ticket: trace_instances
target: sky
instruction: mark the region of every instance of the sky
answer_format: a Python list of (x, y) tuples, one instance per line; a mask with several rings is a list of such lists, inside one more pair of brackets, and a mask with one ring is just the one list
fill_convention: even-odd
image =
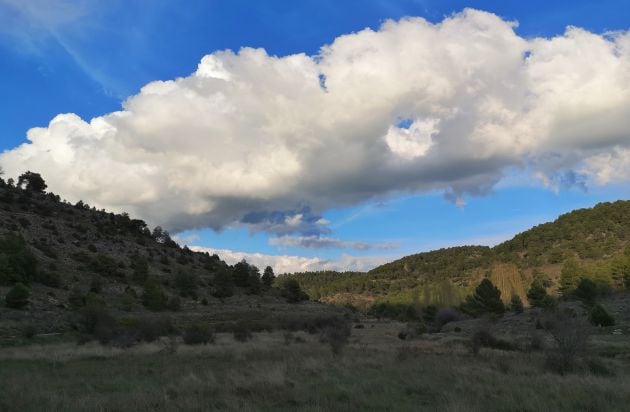
[(574, 1), (336, 0), (268, 1), (155, 0), (0, 0), (0, 164), (9, 178), (30, 170), (41, 173), (52, 191), (73, 203), (80, 199), (99, 208), (123, 212), (168, 229), (182, 245), (217, 253), (231, 264), (243, 258), (259, 266), (273, 265), (277, 272), (316, 270), (365, 270), (412, 253), (465, 244), (493, 245), (570, 210), (630, 197), (630, 3), (624, 0)]

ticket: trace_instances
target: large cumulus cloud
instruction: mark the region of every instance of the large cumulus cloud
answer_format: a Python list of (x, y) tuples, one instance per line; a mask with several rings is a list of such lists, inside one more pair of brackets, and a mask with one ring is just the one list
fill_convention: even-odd
[(417, 192), (439, 189), (456, 201), (466, 194), (484, 195), (501, 179), (506, 169), (520, 168), (549, 182), (568, 173), (591, 185), (630, 180), (630, 37), (629, 33), (595, 34), (570, 26), (563, 35), (552, 38), (524, 39), (514, 32), (515, 24), (481, 11), (466, 10), (435, 25), (419, 17), (386, 22), (377, 32), (369, 29), (339, 37), (314, 56), (299, 54), (283, 57), (269, 56), (264, 50), (245, 48), (236, 53), (223, 50), (203, 57), (196, 71), (188, 77), (150, 83), (123, 103), (123, 110), (86, 121), (73, 114), (58, 114), (47, 127), (29, 130), (27, 143), (0, 155), (0, 163), (10, 176), (30, 169), (44, 174), (51, 190), (108, 209), (125, 210), (175, 231), (201, 227), (221, 228), (240, 224), (285, 235), (296, 231), (308, 236), (326, 232), (326, 222), (319, 217), (323, 210), (402, 192)]

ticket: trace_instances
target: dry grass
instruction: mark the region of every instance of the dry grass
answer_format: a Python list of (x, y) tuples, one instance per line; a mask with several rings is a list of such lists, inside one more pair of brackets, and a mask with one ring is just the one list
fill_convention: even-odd
[(535, 353), (503, 352), (483, 348), (477, 357), (472, 356), (459, 339), (437, 335), (412, 341), (400, 341), (394, 333), (399, 325), (387, 323), (367, 323), (364, 329), (355, 329), (349, 346), (341, 358), (332, 356), (328, 347), (318, 341), (317, 336), (295, 333), (305, 342), (286, 345), (283, 332), (254, 334), (254, 340), (239, 344), (228, 334), (218, 334), (215, 345), (190, 346), (174, 345), (167, 340), (126, 350), (107, 348), (94, 344), (79, 346), (64, 344), (4, 349), (0, 351), (0, 382), (4, 383), (0, 397), (0, 410), (17, 411), (46, 410), (81, 411), (112, 411), (123, 410), (146, 411), (264, 410), (275, 411), (381, 410), (512, 411), (626, 410), (630, 399), (628, 364), (623, 358), (606, 360), (605, 366), (613, 375), (597, 376), (584, 370), (562, 376), (545, 372), (543, 355)]

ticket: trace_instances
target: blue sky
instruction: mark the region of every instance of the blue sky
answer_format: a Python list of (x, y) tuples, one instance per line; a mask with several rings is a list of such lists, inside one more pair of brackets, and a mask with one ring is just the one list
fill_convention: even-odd
[[(301, 53), (312, 57), (340, 36), (370, 28), (377, 32), (383, 21), (417, 15), (436, 25), (467, 7), (494, 13), (502, 22), (517, 21), (516, 42), (564, 35), (567, 26), (576, 26), (596, 35), (630, 29), (630, 4), (625, 1), (434, 1), (430, 0), (260, 1), (123, 1), (99, 2), (88, 0), (49, 2), (42, 0), (0, 0), (0, 87), (4, 93), (0, 105), (0, 150), (10, 151), (25, 142), (28, 129), (46, 126), (59, 113), (74, 113), (86, 121), (122, 109), (122, 103), (152, 81), (185, 78), (196, 72), (202, 56), (226, 49), (237, 51), (242, 47), (264, 48), (269, 56), (284, 56)], [(141, 207), (136, 198), (101, 197), (98, 190), (81, 191), (47, 178), (46, 170), (56, 170), (40, 156), (22, 163), (43, 172), (53, 188), (70, 199), (78, 198), (113, 209), (129, 207), (142, 218), (181, 230), (181, 242), (223, 251), (224, 256), (249, 257), (249, 253), (256, 264), (277, 261), (260, 255), (287, 255), (282, 267), (362, 269), (403, 255), (439, 247), (471, 243), (494, 244), (536, 224), (553, 219), (561, 213), (603, 201), (630, 198), (630, 188), (624, 170), (609, 170), (600, 164), (622, 162), (630, 135), (627, 125), (622, 123), (605, 138), (607, 149), (591, 149), (592, 141), (572, 147), (572, 136), (518, 151), (516, 168), (513, 153), (494, 156), (492, 170), (484, 163), (470, 168), (488, 170), (483, 181), (471, 183), (462, 177), (413, 180), (413, 173), (431, 174), (423, 169), (382, 176), (373, 163), (361, 173), (375, 173), (367, 182), (350, 173), (317, 187), (311, 180), (272, 200), (213, 190), (196, 199), (197, 190), (180, 195), (192, 204), (188, 215), (217, 206), (214, 212), (181, 218), (175, 210), (166, 216)], [(448, 120), (414, 107), (400, 111), (406, 127), (390, 128), (387, 143), (402, 163), (424, 157)], [(408, 131), (428, 134), (428, 143), (399, 146)], [(7, 172), (19, 171), (20, 161), (7, 156), (2, 163)], [(340, 196), (341, 182), (333, 195), (327, 189), (346, 179), (350, 195)], [(253, 57), (222, 61), (251, 68)], [(291, 170), (277, 172), (284, 178), (277, 184), (292, 186)], [(223, 210), (239, 209), (247, 202), (239, 221)], [(161, 155), (172, 159), (181, 154), (180, 150), (162, 149)], [(289, 163), (293, 157), (282, 151), (274, 161)], [(620, 106), (624, 95), (616, 102), (606, 102), (609, 112)], [(415, 42), (400, 29), (395, 35), (402, 41)], [(386, 179), (409, 180), (405, 185), (387, 184)], [(300, 219), (299, 228), (291, 233), (290, 219)], [(482, 17), (462, 17), (462, 26)], [(569, 73), (572, 66), (557, 66), (557, 72)], [(236, 150), (226, 142), (225, 154)], [(589, 40), (574, 40), (578, 48)], [(244, 122), (257, 116), (250, 110)], [(227, 218), (215, 218), (219, 208)], [(155, 198), (168, 204), (170, 200), (159, 195)], [(146, 189), (147, 199), (157, 190)], [(332, 93), (335, 79), (329, 71)], [(289, 151), (301, 144), (291, 141)], [(348, 130), (339, 130), (339, 137), (348, 134)], [(295, 167), (306, 169), (300, 159)], [(123, 139), (135, 139), (130, 131)], [(329, 160), (343, 164), (344, 158)], [(259, 112), (267, 115), (263, 103)], [(238, 133), (229, 142), (239, 141)], [(82, 181), (83, 175), (70, 180)], [(547, 160), (561, 157), (561, 162)]]

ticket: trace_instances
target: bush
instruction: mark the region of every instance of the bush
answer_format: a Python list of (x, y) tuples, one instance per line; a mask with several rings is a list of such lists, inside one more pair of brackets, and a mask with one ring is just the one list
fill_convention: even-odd
[(511, 343), (507, 341), (497, 338), (487, 330), (483, 329), (476, 332), (472, 337), (470, 342), (470, 346), (473, 353), (477, 355), (481, 348), (485, 347), (507, 351), (511, 351), (515, 350), (515, 346)]
[(333, 317), (323, 328), (321, 334), (322, 339), (329, 344), (333, 355), (337, 356), (342, 354), (343, 348), (347, 345), (351, 332), (350, 324), (343, 319), (338, 317)]
[(574, 295), (587, 305), (592, 305), (594, 304), (598, 294), (598, 288), (596, 283), (591, 280), (586, 278), (582, 278), (578, 284), (574, 292)]
[(607, 312), (603, 306), (596, 304), (591, 311), (589, 319), (593, 325), (604, 327), (611, 326), (615, 324), (614, 318)]
[(413, 305), (395, 304), (385, 302), (383, 303), (377, 303), (371, 306), (368, 311), (368, 315), (377, 317), (378, 318), (387, 318), (402, 321), (417, 321), (421, 319)]
[(451, 322), (460, 320), (462, 316), (458, 311), (452, 308), (443, 308), (438, 311), (435, 316), (434, 321), (435, 328), (439, 331), (446, 324)]
[(117, 346), (129, 347), (138, 342), (152, 342), (160, 337), (173, 334), (175, 330), (169, 318), (163, 317), (143, 317), (139, 318), (124, 318), (119, 321), (121, 330), (117, 337), (115, 342)]
[(42, 285), (54, 288), (59, 288), (61, 285), (61, 279), (58, 273), (51, 272), (45, 271), (39, 271), (36, 276), (36, 281)]
[(514, 294), (513, 294), (510, 301), (510, 310), (515, 313), (522, 313), (524, 310), (523, 303), (521, 299), (518, 295)]
[(302, 290), (297, 280), (289, 278), (285, 280), (282, 284), (281, 289), (281, 296), (285, 298), (288, 303), (296, 303), (308, 300), (309, 296)]
[(187, 327), (182, 335), (184, 343), (190, 345), (195, 345), (213, 343), (214, 341), (214, 336), (208, 324), (200, 323), (196, 323)]
[(438, 311), (437, 307), (433, 305), (428, 305), (422, 309), (422, 317), (424, 321), (428, 323), (433, 322)]
[(573, 312), (565, 310), (556, 312), (552, 314), (547, 314), (546, 319), (542, 322), (545, 328), (554, 339), (555, 345), (547, 350), (546, 357), (546, 367), (553, 372), (563, 375), (575, 368), (577, 359), (581, 357), (586, 352), (587, 342), (589, 335), (589, 326)]
[(94, 337), (102, 343), (107, 343), (115, 336), (117, 332), (115, 319), (113, 317), (105, 307), (97, 304), (89, 304), (80, 311), (81, 324), (85, 333)]
[(154, 279), (148, 279), (144, 287), (144, 291), (142, 297), (142, 302), (144, 306), (148, 309), (152, 311), (161, 311), (166, 309), (168, 304), (168, 298), (159, 283)]
[(240, 342), (246, 342), (252, 338), (252, 333), (247, 323), (243, 321), (238, 321), (234, 327), (233, 332), (234, 339)]
[(213, 283), (212, 292), (212, 296), (222, 299), (233, 295), (233, 291), (234, 285), (232, 277), (228, 271), (222, 268), (215, 273)]
[(181, 301), (179, 297), (175, 296), (172, 296), (168, 301), (167, 306), (168, 310), (175, 312), (180, 310), (181, 308)]
[(37, 261), (22, 237), (13, 235), (10, 235), (0, 239), (0, 284), (27, 283), (36, 278), (37, 274)]
[(29, 289), (25, 285), (21, 283), (17, 283), (12, 289), (10, 289), (5, 298), (5, 305), (9, 308), (20, 309), (24, 308), (28, 303), (28, 299), (30, 295)]
[(527, 293), (527, 297), (531, 306), (536, 307), (546, 307), (548, 300), (548, 295), (546, 290), (541, 281), (537, 279), (532, 284), (529, 289)]
[(197, 277), (193, 274), (185, 272), (178, 272), (175, 278), (175, 288), (177, 288), (181, 297), (189, 297), (193, 299), (197, 299), (197, 287), (198, 281)]

